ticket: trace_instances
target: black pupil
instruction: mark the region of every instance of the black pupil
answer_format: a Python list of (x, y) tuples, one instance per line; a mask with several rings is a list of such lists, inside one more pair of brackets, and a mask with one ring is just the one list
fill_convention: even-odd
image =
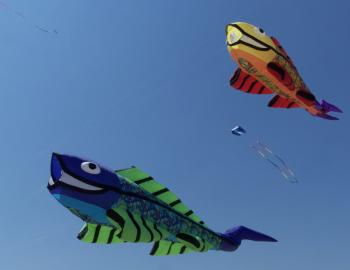
[(264, 30), (260, 28), (259, 27), (259, 31), (262, 33), (264, 33)]
[(88, 166), (91, 170), (93, 170), (97, 168), (97, 166), (93, 163), (89, 163)]

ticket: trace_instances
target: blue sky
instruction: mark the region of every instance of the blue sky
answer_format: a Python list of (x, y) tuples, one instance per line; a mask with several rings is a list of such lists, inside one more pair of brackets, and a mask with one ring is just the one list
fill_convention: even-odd
[[(2, 183), (0, 200), (2, 220), (0, 234), (1, 269), (165, 269), (291, 269), (346, 270), (349, 265), (350, 220), (349, 125), (349, 75), (350, 5), (345, 1), (242, 1), (158, 0), (148, 1), (78, 0), (24, 1), (3, 1), (26, 16), (26, 21), (0, 7), (0, 113), (1, 133), (0, 178)], [(91, 158), (116, 169), (136, 165), (170, 188), (215, 230), (220, 231), (242, 224), (273, 236), (279, 240), (278, 244), (245, 242), (236, 253), (213, 252), (172, 257), (149, 257), (150, 245), (132, 244), (102, 246), (82, 243), (75, 238), (83, 223), (57, 203), (46, 189), (49, 173), (50, 156), (52, 151)], [(287, 110), (269, 109), (266, 105), (271, 97), (249, 95), (230, 89), (228, 81), (236, 67), (225, 47), (225, 25), (232, 21), (245, 21), (260, 26), (269, 34), (277, 37), (293, 59), (305, 81), (317, 97), (338, 105), (344, 112), (340, 121), (328, 121), (313, 117), (303, 110)], [(294, 185), (284, 181), (277, 171), (250, 149), (249, 145), (258, 137), (286, 160), (300, 179), (300, 183)], [(229, 130), (238, 123), (249, 131), (246, 137), (234, 137)], [(58, 35), (39, 32), (32, 24), (59, 31)]]

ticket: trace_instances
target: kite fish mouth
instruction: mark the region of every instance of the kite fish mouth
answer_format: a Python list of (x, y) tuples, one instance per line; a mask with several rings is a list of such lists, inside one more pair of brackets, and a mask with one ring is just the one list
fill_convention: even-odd
[(242, 44), (258, 50), (262, 50), (265, 51), (270, 49), (270, 46), (253, 36), (245, 32), (241, 27), (236, 24), (229, 24), (226, 26), (227, 38), (227, 46), (231, 47), (240, 44)]
[(75, 176), (74, 176), (67, 172), (65, 172), (63, 162), (60, 158), (60, 154), (54, 153), (53, 152), (51, 160), (51, 176), (48, 182), (48, 189), (53, 189), (58, 186), (62, 186), (70, 188), (75, 190), (89, 192), (99, 192), (104, 191), (103, 187), (96, 186), (95, 184), (87, 183), (83, 179), (79, 179)]

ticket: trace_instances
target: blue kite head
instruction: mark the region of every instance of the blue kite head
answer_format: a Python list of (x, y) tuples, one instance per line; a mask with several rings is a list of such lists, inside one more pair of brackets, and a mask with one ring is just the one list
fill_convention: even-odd
[(119, 197), (119, 192), (122, 180), (112, 171), (92, 161), (78, 157), (53, 153), (51, 160), (51, 176), (48, 184), (48, 188), (51, 194), (62, 204), (85, 221), (88, 222), (94, 222), (105, 223), (105, 211), (118, 201)]

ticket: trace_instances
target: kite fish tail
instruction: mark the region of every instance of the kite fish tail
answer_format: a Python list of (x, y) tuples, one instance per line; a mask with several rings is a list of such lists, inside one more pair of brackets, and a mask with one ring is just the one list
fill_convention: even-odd
[(317, 116), (325, 119), (332, 120), (337, 120), (339, 119), (335, 117), (327, 114), (329, 112), (333, 112), (342, 113), (342, 110), (340, 109), (336, 106), (324, 100), (322, 100), (321, 104), (317, 104), (316, 107), (320, 109), (320, 113), (317, 114)]
[(277, 242), (277, 240), (269, 236), (253, 230), (248, 228), (244, 226), (238, 226), (228, 230), (223, 234), (221, 234), (223, 240), (221, 244), (220, 249), (226, 251), (233, 251), (237, 249), (240, 245), (243, 239), (244, 240), (260, 241), (267, 242)]
[(322, 100), (321, 105), (320, 105), (322, 109), (325, 113), (331, 112), (335, 112), (342, 113), (342, 110), (338, 108), (338, 107), (324, 100)]

